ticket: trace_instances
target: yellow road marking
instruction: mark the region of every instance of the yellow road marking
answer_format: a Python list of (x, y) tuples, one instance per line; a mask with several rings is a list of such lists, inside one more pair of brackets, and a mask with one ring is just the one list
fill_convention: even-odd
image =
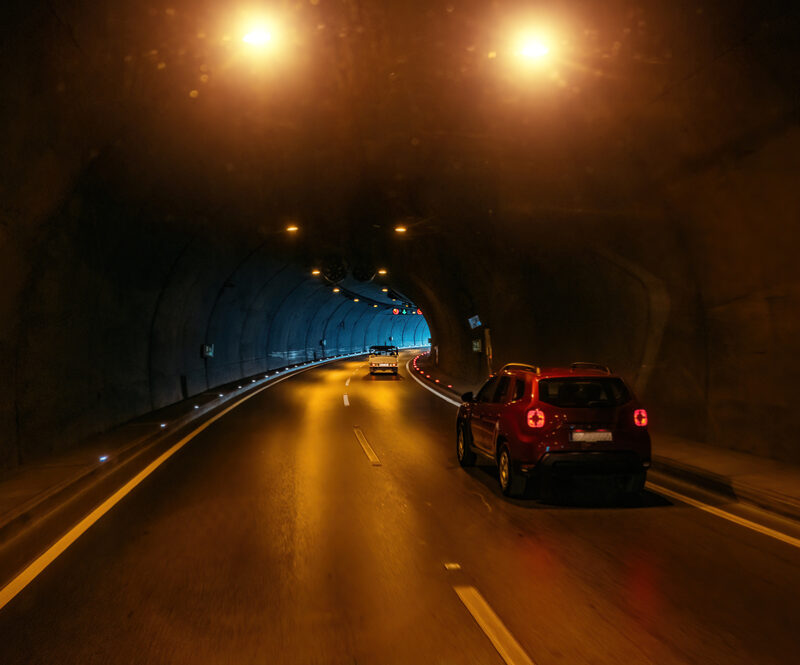
[(4, 587), (0, 591), (0, 610), (4, 607), (29, 584), (49, 565), (95, 523), (157, 468), (195, 437), (226, 414), (257, 394), (293, 376), (313, 368), (310, 367), (276, 379), (241, 398), (208, 420), (185, 436), (158, 457), (93, 510), (71, 529), (57, 540), (54, 544), (38, 557)]

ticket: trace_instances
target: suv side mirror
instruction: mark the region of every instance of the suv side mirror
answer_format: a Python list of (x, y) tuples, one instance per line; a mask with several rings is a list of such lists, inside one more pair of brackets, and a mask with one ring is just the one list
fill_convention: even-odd
[(461, 398), (463, 402), (471, 402), (474, 400), (473, 391), (469, 391), (462, 394)]

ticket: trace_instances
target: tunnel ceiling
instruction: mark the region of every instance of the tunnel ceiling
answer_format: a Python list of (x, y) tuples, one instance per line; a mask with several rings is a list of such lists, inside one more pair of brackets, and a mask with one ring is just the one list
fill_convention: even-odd
[[(493, 359), (471, 350), (491, 330), (495, 362), (599, 360), (612, 364), (652, 406), (653, 422), (676, 434), (785, 459), (798, 459), (786, 394), (798, 392), (786, 378), (800, 369), (800, 285), (792, 251), (799, 237), (798, 3), (678, 0), (535, 2), (332, 0), (263, 3), (10, 0), (0, 8), (2, 71), (0, 263), (5, 287), (0, 302), (0, 367), (10, 379), (0, 414), (0, 428), (19, 450), (27, 430), (43, 440), (76, 414), (83, 433), (279, 360), (268, 354), (313, 353), (329, 317), (353, 330), (336, 343), (354, 351), (368, 341), (352, 332), (360, 325), (369, 335), (392, 336), (379, 320), (330, 313), (344, 300), (388, 311), (384, 283), (397, 298), (422, 307), (443, 369), (475, 382), (485, 376)], [(215, 331), (226, 338), (231, 372), (198, 367), (197, 348)], [(263, 13), (274, 37), (269, 48), (255, 49), (242, 38)], [(548, 56), (532, 63), (518, 57), (524, 34), (547, 43)], [(88, 397), (48, 416), (43, 399), (56, 411), (63, 386)], [(477, 313), (485, 326), (474, 332), (465, 322)], [(371, 278), (381, 265), (391, 271), (385, 282)], [(88, 366), (102, 368), (87, 378), (80, 374)], [(342, 281), (335, 303), (330, 287)]]
[[(530, 214), (547, 218), (579, 211), (606, 214), (660, 212), (672, 202), (663, 180), (676, 170), (721, 152), (746, 150), (759, 141), (794, 117), (796, 13), (792, 3), (604, 2), (541, 3), (462, 1), (408, 2), (315, 0), (254, 5), (180, 0), (157, 6), (136, 2), (12, 3), (5, 6), (4, 89), (17, 106), (5, 110), (17, 123), (6, 123), (7, 168), (25, 177), (13, 164), (29, 161), (33, 144), (60, 185), (51, 195), (63, 197), (76, 177), (94, 164), (111, 186), (162, 205), (166, 214), (193, 214), (272, 229), (288, 219), (301, 220), (318, 253), (330, 246), (371, 253), (370, 237), (402, 220), (428, 232), (496, 215)], [(526, 29), (548, 33), (554, 56), (544, 65), (523, 67), (513, 53), (516, 37)], [(262, 11), (274, 18), (276, 46), (271, 51), (251, 53), (240, 38), (250, 17)], [(697, 91), (692, 84), (707, 74), (715, 81)]]

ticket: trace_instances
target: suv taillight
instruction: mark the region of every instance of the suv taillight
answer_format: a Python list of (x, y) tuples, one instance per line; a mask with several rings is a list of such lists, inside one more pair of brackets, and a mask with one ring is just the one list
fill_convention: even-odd
[(534, 428), (540, 428), (544, 427), (545, 423), (545, 415), (543, 411), (539, 409), (532, 409), (527, 412), (527, 423), (529, 427)]
[(646, 427), (648, 423), (648, 417), (647, 413), (645, 409), (637, 409), (634, 413), (634, 424), (639, 427)]

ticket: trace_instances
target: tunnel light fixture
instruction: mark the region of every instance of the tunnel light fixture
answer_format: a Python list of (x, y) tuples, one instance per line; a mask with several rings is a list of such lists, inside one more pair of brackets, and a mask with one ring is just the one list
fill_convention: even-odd
[(218, 397), (222, 398), (220, 397), (223, 397), (223, 393), (219, 393), (218, 396)]
[(373, 308), (377, 308), (378, 306), (377, 304), (373, 304)]
[(292, 224), (287, 226), (285, 230), (290, 233), (296, 233), (299, 229), (298, 225)]
[(407, 227), (400, 225), (394, 228), (394, 232), (402, 234), (407, 232)]
[(334, 287), (332, 291), (334, 292), (332, 293), (338, 293), (340, 292), (340, 288), (338, 287)]
[(311, 274), (315, 276), (317, 276), (321, 274), (321, 271), (318, 269), (312, 269)]
[(353, 302), (359, 302), (359, 298), (355, 298), (354, 297)]
[(389, 292), (388, 291), (388, 288), (385, 287), (380, 290), (385, 293)]
[(255, 383), (256, 381), (255, 379), (251, 379), (251, 383)]
[(378, 274), (381, 275), (386, 275), (388, 271), (384, 268), (382, 268), (378, 270)]
[(199, 405), (194, 405), (193, 408), (195, 409), (199, 409)]
[(164, 429), (167, 426), (166, 423), (161, 423), (160, 426), (160, 428)]
[(102, 455), (98, 458), (100, 462), (104, 462), (108, 460), (108, 455)]

